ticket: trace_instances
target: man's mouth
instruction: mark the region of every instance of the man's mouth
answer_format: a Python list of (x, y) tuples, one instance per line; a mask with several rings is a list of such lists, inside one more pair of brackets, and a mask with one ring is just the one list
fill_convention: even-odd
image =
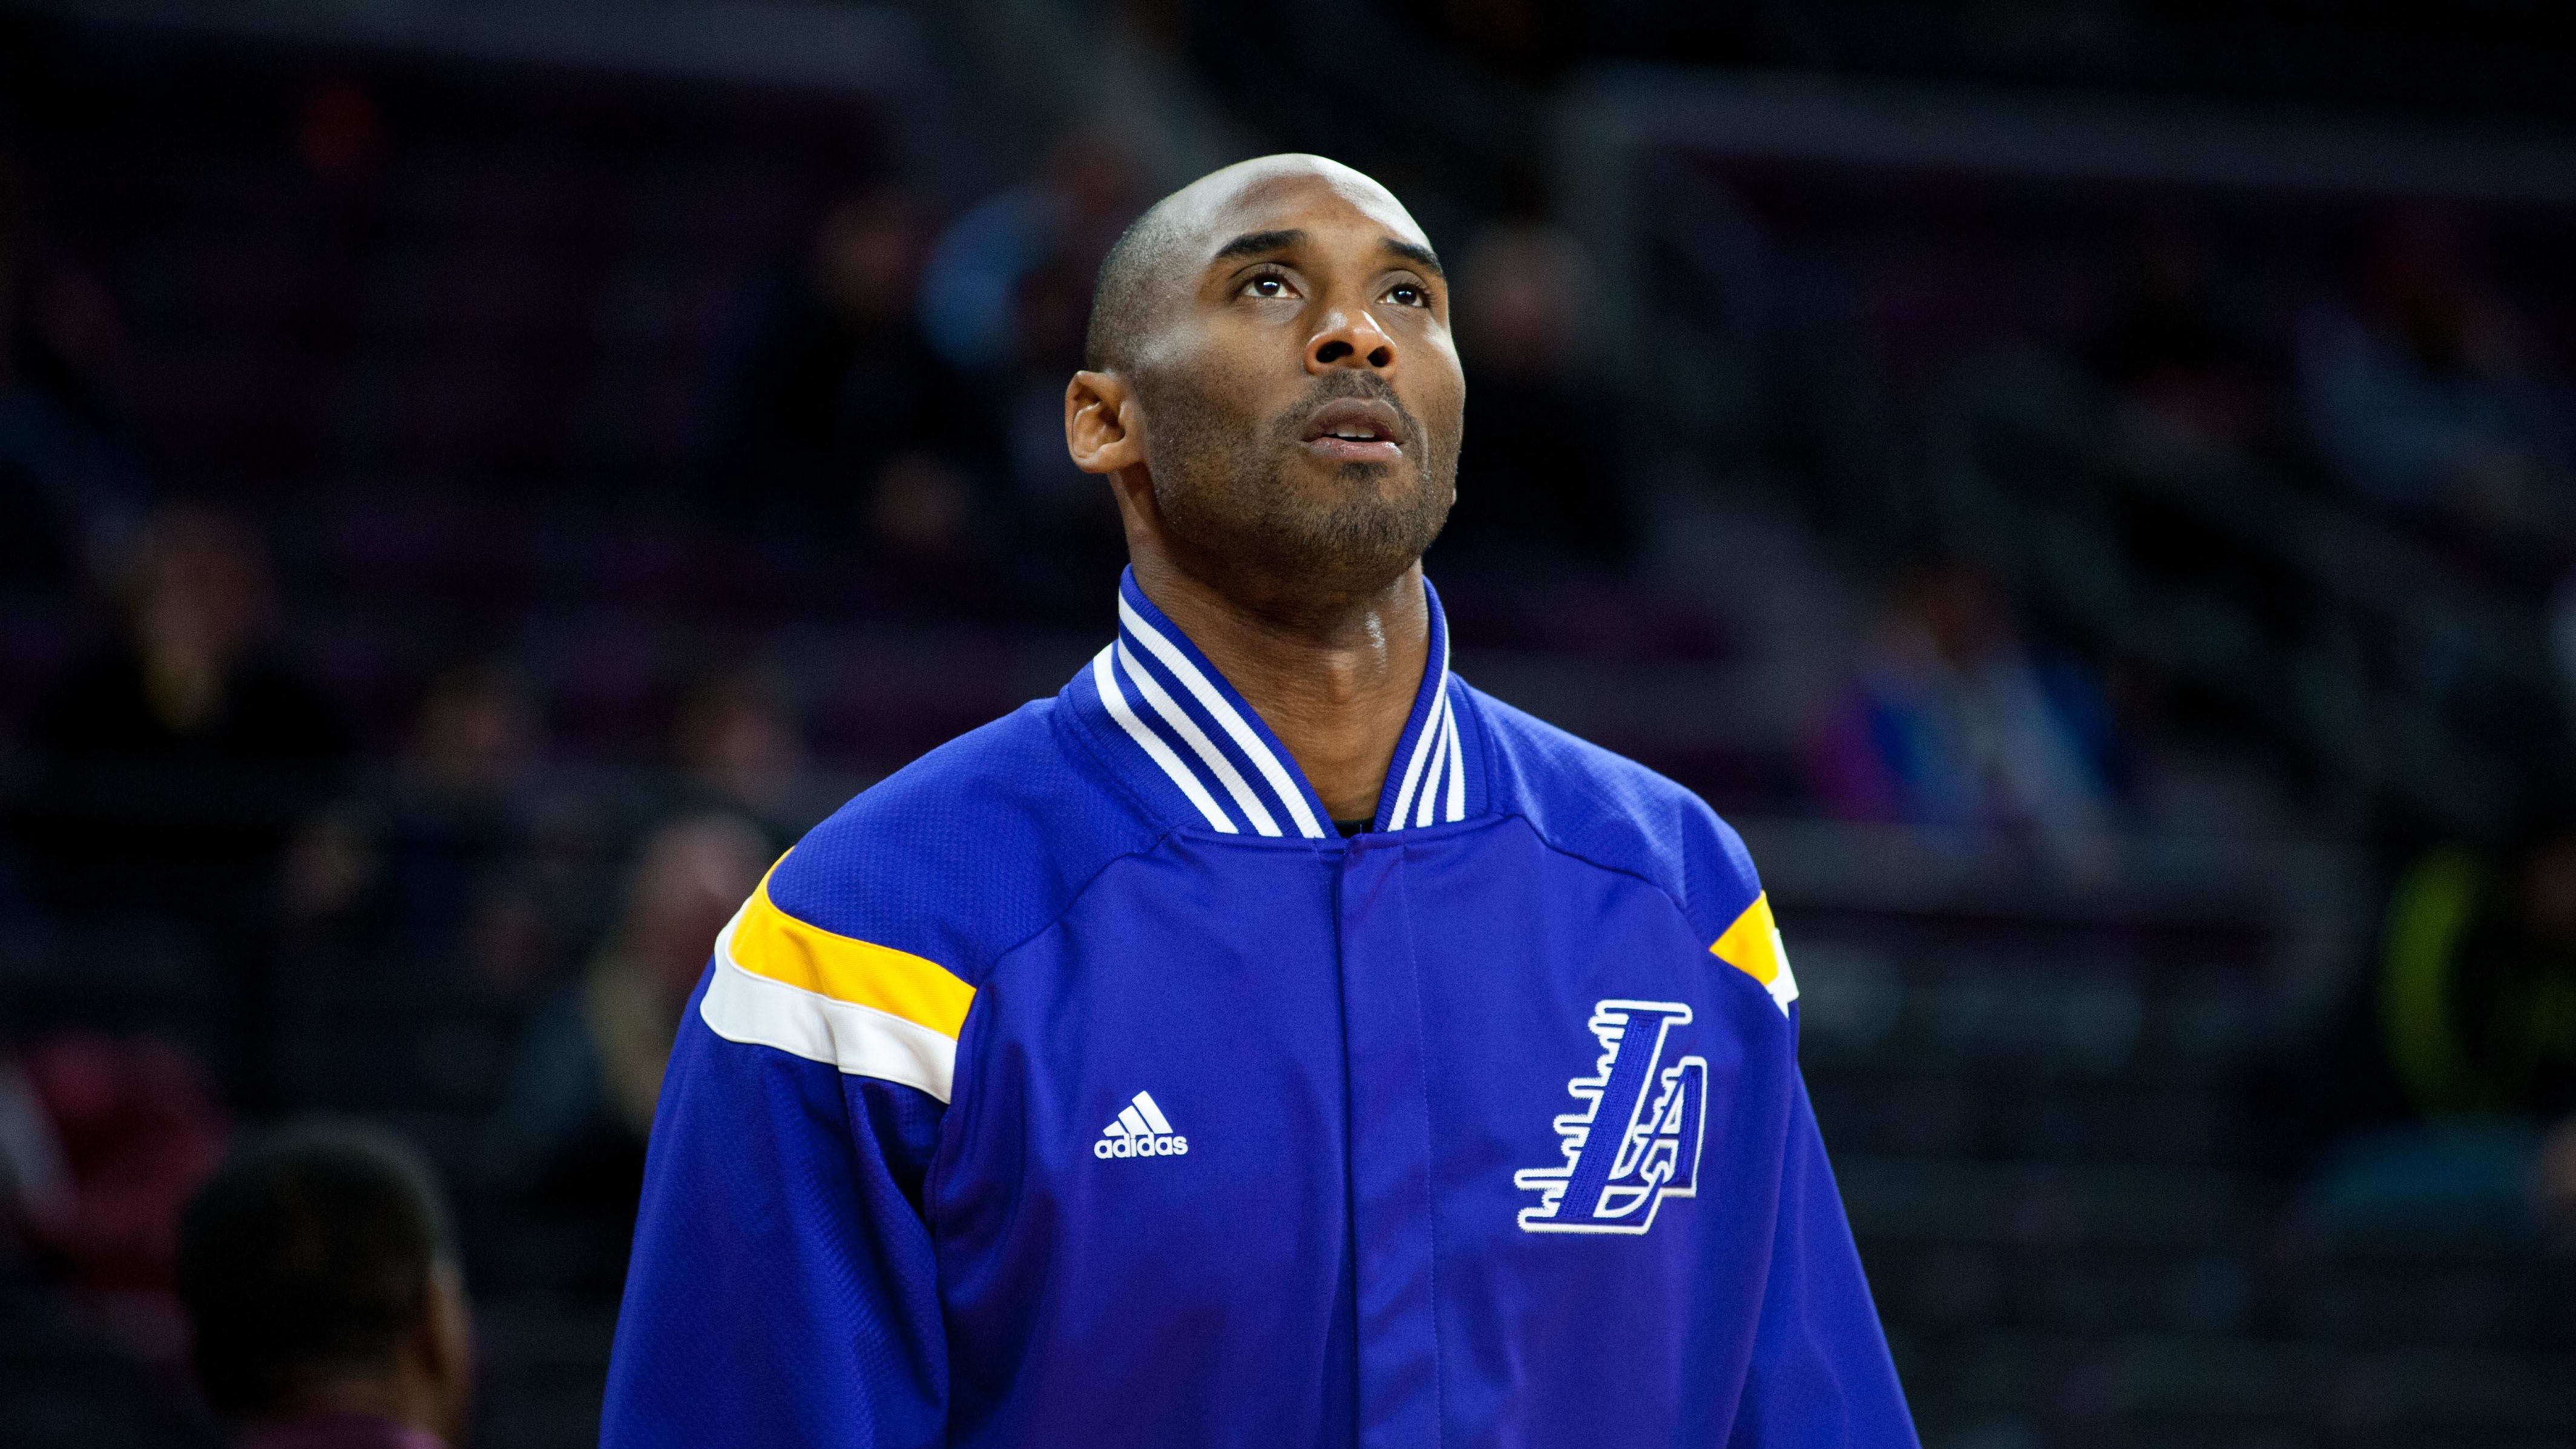
[(1342, 398), (1318, 408), (1304, 429), (1303, 442), (1309, 451), (1331, 462), (1392, 462), (1400, 455), (1404, 430), (1398, 412), (1387, 402), (1371, 398)]

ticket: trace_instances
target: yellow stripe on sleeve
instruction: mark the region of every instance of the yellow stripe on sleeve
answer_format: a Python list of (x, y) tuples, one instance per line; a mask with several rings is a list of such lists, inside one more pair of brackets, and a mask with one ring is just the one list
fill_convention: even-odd
[(1798, 995), (1797, 988), (1766, 893), (1759, 893), (1709, 949), (1719, 959), (1749, 975), (1765, 987), (1784, 1014)]
[(974, 997), (974, 988), (935, 962), (912, 954), (827, 931), (788, 915), (771, 901), (765, 877), (736, 921), (729, 944), (732, 962), (748, 972), (837, 1001), (865, 1006), (954, 1039), (958, 1036)]

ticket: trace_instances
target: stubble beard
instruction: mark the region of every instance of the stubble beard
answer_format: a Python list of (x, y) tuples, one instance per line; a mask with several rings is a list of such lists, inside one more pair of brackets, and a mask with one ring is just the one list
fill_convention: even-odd
[[(1297, 404), (1266, 423), (1243, 415), (1219, 391), (1190, 376), (1167, 376), (1139, 386), (1146, 409), (1155, 501), (1166, 535), (1200, 565), (1223, 575), (1206, 580), (1230, 595), (1277, 610), (1325, 609), (1384, 590), (1417, 561), (1440, 532), (1454, 499), (1456, 437), (1437, 437), (1398, 402), (1391, 386), (1369, 373), (1338, 371), (1323, 376)], [(1306, 420), (1324, 403), (1346, 397), (1373, 397), (1395, 407), (1405, 427), (1404, 457), (1394, 464), (1340, 464), (1329, 487), (1298, 481)]]

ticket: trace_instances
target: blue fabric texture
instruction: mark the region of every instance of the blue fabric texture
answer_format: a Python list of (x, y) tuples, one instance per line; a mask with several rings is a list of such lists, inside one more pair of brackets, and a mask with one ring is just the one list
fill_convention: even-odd
[(1476, 692), (1448, 671), (1436, 596), (1433, 658), (1371, 830), (1344, 841), (1267, 727), (1129, 579), (1119, 638), (1059, 693), (933, 752), (854, 800), (781, 861), (768, 892), (795, 921), (935, 963), (974, 990), (956, 1037), (948, 1101), (823, 1057), (720, 1035), (702, 1009), (728, 948), (691, 1004), (662, 1094), (604, 1420), (608, 1449), (721, 1444), (848, 1446), (1904, 1446), (1916, 1442), (1797, 1069), (1790, 995), (1711, 953), (1761, 890), (1740, 839), (1691, 793)]

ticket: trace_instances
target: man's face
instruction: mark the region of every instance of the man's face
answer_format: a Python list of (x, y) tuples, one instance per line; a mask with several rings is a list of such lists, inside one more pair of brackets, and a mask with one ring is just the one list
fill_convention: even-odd
[(1324, 590), (1359, 592), (1384, 586), (1412, 564), (1437, 534), (1452, 503), (1465, 388), (1450, 334), (1447, 283), (1418, 228), (1391, 196), (1356, 172), (1284, 169), (1252, 176), (1180, 211), (1180, 237), (1165, 251), (1160, 316), (1138, 344), (1133, 372), (1156, 507), (1174, 541), (1214, 560)]

